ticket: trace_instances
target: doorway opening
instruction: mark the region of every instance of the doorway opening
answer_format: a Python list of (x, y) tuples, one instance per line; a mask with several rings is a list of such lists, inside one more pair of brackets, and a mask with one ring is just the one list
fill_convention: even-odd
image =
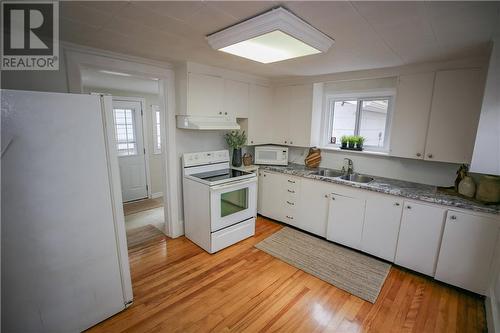
[(124, 76), (117, 73), (89, 68), (83, 68), (82, 73), (83, 92), (104, 94), (112, 96), (112, 109), (107, 111), (113, 114), (107, 118), (113, 120), (113, 124), (107, 124), (108, 130), (113, 132), (115, 136), (115, 149), (118, 159), (125, 226), (127, 234), (127, 244), (129, 249), (136, 247), (159, 237), (164, 237), (165, 214), (164, 203), (164, 174), (163, 170), (164, 150), (162, 137), (165, 131), (162, 121), (163, 113), (160, 107), (160, 101), (158, 80), (131, 76)]

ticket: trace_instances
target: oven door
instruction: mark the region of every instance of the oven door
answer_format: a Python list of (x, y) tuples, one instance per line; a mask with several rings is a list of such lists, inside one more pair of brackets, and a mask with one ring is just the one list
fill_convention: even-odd
[(257, 186), (257, 181), (255, 177), (254, 179), (238, 181), (228, 184), (224, 184), (216, 186), (211, 186), (210, 191), (211, 223), (211, 231), (213, 232), (235, 224), (256, 216)]

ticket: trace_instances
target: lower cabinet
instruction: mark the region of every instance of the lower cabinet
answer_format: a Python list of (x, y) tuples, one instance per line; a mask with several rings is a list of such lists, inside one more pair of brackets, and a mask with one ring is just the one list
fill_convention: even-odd
[(363, 226), (365, 207), (365, 201), (366, 200), (332, 193), (330, 195), (327, 234), (327, 239), (356, 249), (360, 248), (361, 238)]
[(267, 217), (278, 220), (282, 220), (284, 216), (283, 211), (282, 199), (283, 189), (282, 181), (284, 176), (266, 171), (261, 171), (259, 174), (259, 213)]
[(399, 265), (430, 276), (434, 276), (442, 234), (446, 209), (439, 207), (417, 203), (410, 201), (405, 201), (401, 222), (395, 261)]
[(322, 237), (326, 237), (326, 233), (327, 225), (330, 194), (332, 191), (332, 185), (328, 183), (305, 179), (301, 179), (300, 198), (300, 209), (297, 227)]
[(381, 194), (371, 195), (367, 198), (366, 203), (365, 215), (361, 245), (361, 250), (389, 261), (393, 262), (395, 257), (401, 218), (403, 207), (403, 200), (396, 197), (388, 196)]
[(477, 293), (485, 295), (487, 291), (490, 274), (491, 264), (498, 235), (498, 222), (492, 219), (477, 215), (467, 214), (460, 212), (448, 210), (435, 276), (436, 279)]

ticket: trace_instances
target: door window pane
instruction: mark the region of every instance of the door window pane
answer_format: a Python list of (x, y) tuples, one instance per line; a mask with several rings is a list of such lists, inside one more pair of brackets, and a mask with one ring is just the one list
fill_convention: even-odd
[(248, 194), (248, 188), (241, 189), (228, 192), (221, 194), (221, 218), (244, 210), (248, 208), (248, 202), (247, 198)]
[(384, 147), (384, 143), (389, 100), (387, 99), (382, 99), (378, 100), (362, 100), (360, 119), (359, 135), (365, 138), (364, 146)]
[(356, 116), (358, 101), (354, 100), (345, 100), (343, 101), (335, 101), (333, 109), (332, 124), (331, 143), (340, 143), (340, 138), (345, 135), (354, 135), (356, 126)]
[(135, 131), (135, 117), (134, 119), (135, 109), (130, 109), (117, 108), (113, 109), (115, 125), (116, 139), (117, 146), (118, 156), (126, 156), (137, 155), (137, 149)]

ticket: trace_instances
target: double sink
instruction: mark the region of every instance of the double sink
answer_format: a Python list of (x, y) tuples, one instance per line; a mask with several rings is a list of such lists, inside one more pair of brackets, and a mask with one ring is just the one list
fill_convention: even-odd
[(332, 178), (336, 178), (348, 181), (360, 183), (368, 183), (374, 180), (373, 178), (368, 176), (355, 173), (351, 174), (344, 174), (344, 172), (336, 170), (324, 169), (313, 173), (311, 174), (325, 177)]

